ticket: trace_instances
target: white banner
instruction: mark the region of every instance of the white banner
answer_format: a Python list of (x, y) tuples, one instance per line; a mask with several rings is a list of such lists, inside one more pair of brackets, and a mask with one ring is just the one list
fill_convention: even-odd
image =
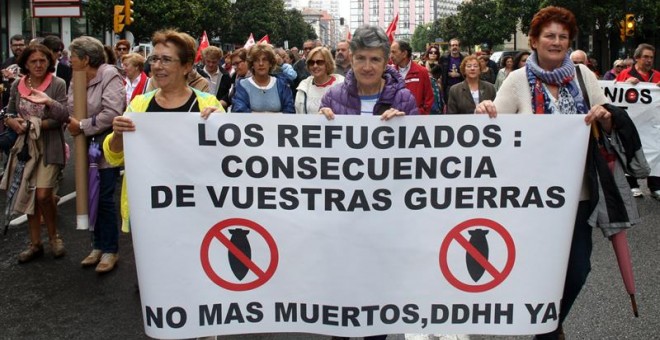
[(600, 81), (600, 85), (604, 89), (605, 95), (614, 105), (619, 106), (627, 110), (637, 129), (643, 146), (644, 153), (651, 168), (651, 176), (660, 176), (660, 87), (652, 83), (645, 83), (641, 82), (636, 85), (631, 85), (627, 83), (615, 83), (612, 81)]
[(556, 329), (573, 225), (582, 181), (589, 130), (579, 115), (503, 115), (496, 119), (471, 115), (402, 117), (383, 123), (378, 117), (340, 116), (330, 122), (320, 115), (236, 114), (213, 115), (206, 123), (193, 113), (131, 113), (138, 131), (125, 135), (126, 165), (134, 244), (146, 333), (152, 337), (166, 339), (242, 333), (299, 332), (354, 336), (400, 333), (491, 334), (532, 334)]

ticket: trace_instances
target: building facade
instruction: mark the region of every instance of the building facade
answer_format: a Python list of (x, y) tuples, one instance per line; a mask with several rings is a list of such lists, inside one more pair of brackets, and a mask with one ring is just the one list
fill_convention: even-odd
[(365, 24), (376, 25), (386, 28), (397, 14), (399, 14), (398, 26), (395, 35), (397, 39), (410, 40), (417, 26), (423, 24), (429, 23), (457, 12), (457, 7), (464, 0), (350, 0), (350, 27), (354, 29)]
[(84, 10), (86, 1), (82, 1), (82, 16), (73, 18), (61, 18), (57, 17), (47, 18), (32, 18), (31, 11), (31, 0), (0, 0), (0, 59), (3, 60), (10, 56), (9, 40), (11, 36), (18, 34), (23, 35), (28, 41), (34, 37), (42, 37), (48, 35), (58, 35), (66, 46), (75, 38), (84, 35), (94, 36), (102, 41), (110, 41), (111, 37), (97, 32), (91, 32), (84, 16)]

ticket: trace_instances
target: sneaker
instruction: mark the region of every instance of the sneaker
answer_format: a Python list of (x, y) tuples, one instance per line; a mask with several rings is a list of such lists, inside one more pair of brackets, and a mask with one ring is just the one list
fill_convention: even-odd
[(652, 191), (651, 193), (651, 197), (657, 200), (660, 200), (660, 190), (655, 190), (657, 191)]
[(34, 245), (30, 244), (29, 247), (18, 255), (18, 262), (22, 264), (22, 263), (26, 263), (41, 256), (44, 254), (43, 245), (39, 244), (40, 245)]
[(103, 253), (100, 261), (96, 267), (96, 269), (95, 269), (97, 273), (104, 273), (109, 272), (113, 270), (118, 260), (118, 254), (114, 253)]
[(643, 195), (643, 193), (641, 189), (637, 188), (632, 188), (631, 190), (633, 197), (642, 197)]
[(66, 251), (64, 247), (63, 242), (59, 236), (56, 237), (56, 238), (50, 241), (51, 250), (53, 254), (54, 258), (59, 258), (65, 255)]
[(100, 261), (102, 255), (102, 251), (99, 249), (93, 249), (88, 256), (81, 261), (81, 265), (84, 267), (95, 265)]

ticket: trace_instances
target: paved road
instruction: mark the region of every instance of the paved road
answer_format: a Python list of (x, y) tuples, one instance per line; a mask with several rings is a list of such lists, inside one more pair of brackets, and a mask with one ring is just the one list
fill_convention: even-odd
[[(130, 235), (120, 235), (120, 260), (118, 268), (109, 274), (99, 276), (91, 269), (82, 269), (78, 263), (90, 250), (89, 232), (75, 230), (75, 202), (71, 201), (59, 205), (59, 225), (68, 253), (64, 258), (56, 260), (47, 255), (29, 264), (17, 265), (16, 254), (25, 247), (28, 238), (25, 224), (11, 227), (7, 236), (0, 235), (0, 339), (147, 339), (143, 328), (139, 293), (136, 288), (137, 279)], [(628, 233), (633, 257), (640, 317), (633, 318), (629, 300), (622, 283), (610, 242), (594, 231), (593, 270), (585, 289), (578, 299), (564, 328), (570, 339), (660, 339), (660, 203), (648, 197), (648, 189), (644, 187), (646, 197), (637, 200), (644, 222)], [(264, 334), (220, 337), (224, 340), (266, 339), (324, 340), (330, 337), (305, 334)], [(62, 192), (67, 193), (73, 190), (73, 168), (68, 166)], [(530, 337), (473, 336), (469, 339), (529, 339)], [(389, 335), (388, 340), (402, 340), (404, 335)], [(4, 198), (0, 200), (0, 211), (4, 211)]]

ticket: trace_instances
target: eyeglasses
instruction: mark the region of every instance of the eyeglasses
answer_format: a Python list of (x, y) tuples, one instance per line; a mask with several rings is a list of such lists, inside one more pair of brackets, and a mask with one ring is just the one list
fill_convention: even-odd
[(311, 67), (315, 65), (321, 66), (325, 66), (325, 60), (321, 59), (319, 60), (307, 60), (307, 63), (308, 67)]
[(128, 51), (128, 48), (122, 47), (117, 47), (116, 50), (119, 51)]
[(617, 65), (617, 66), (614, 67), (620, 69), (624, 68), (625, 67), (621, 65)]
[(152, 55), (147, 58), (147, 62), (151, 65), (155, 65), (157, 62), (161, 62), (161, 65), (166, 66), (167, 66), (176, 61), (180, 61), (180, 59), (174, 58), (167, 56), (162, 56)]

